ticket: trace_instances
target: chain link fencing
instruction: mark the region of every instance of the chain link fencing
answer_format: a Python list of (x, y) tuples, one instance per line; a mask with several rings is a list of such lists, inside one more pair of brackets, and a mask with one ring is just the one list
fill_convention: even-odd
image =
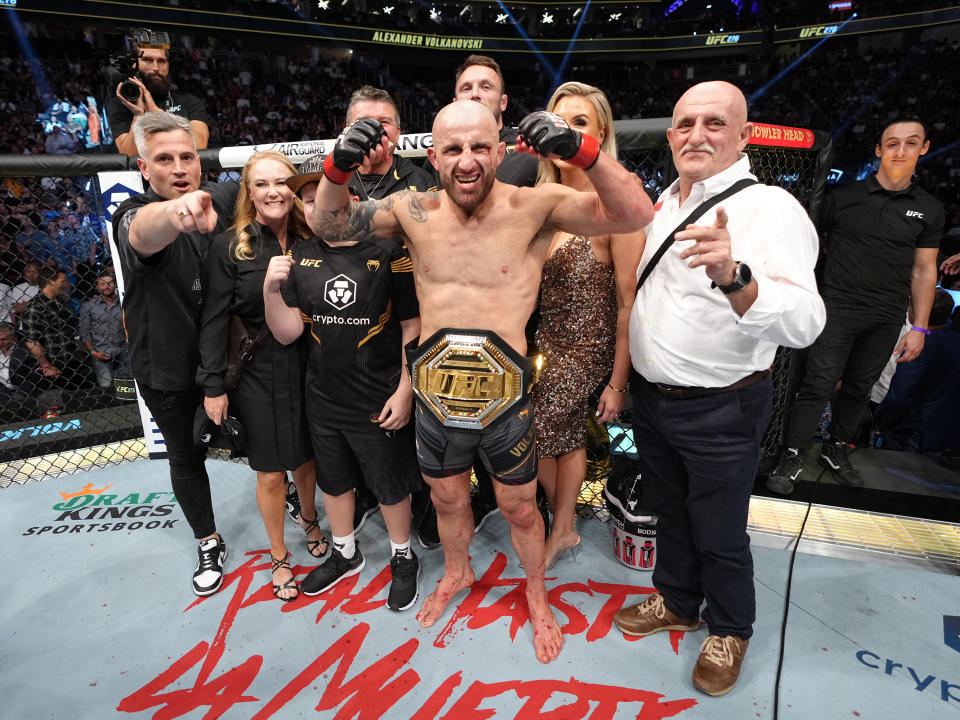
[[(148, 456), (139, 409), (127, 365), (121, 315), (110, 302), (108, 282), (114, 267), (106, 232), (109, 207), (119, 200), (103, 197), (96, 172), (134, 167), (124, 156), (31, 156), (0, 157), (0, 191), (3, 195), (0, 252), (0, 486)], [(815, 218), (828, 167), (830, 141), (816, 132), (816, 141), (810, 149), (750, 147), (751, 163), (760, 181), (788, 188)], [(631, 437), (629, 395), (620, 421), (600, 427), (591, 413), (588, 423), (588, 474), (580, 495), (583, 512), (603, 513), (602, 488), (606, 479), (635, 476), (636, 448)], [(641, 178), (648, 193), (655, 199), (676, 176), (664, 135), (668, 119), (617, 122), (621, 161)], [(764, 441), (764, 460), (776, 457), (780, 447), (785, 419), (797, 387), (798, 352), (781, 349), (773, 366), (775, 391), (774, 415)], [(238, 168), (222, 168), (216, 151), (201, 152), (208, 181), (239, 180)], [(224, 460), (225, 455), (212, 450), (209, 456)], [(297, 163), (296, 147), (288, 147)]]

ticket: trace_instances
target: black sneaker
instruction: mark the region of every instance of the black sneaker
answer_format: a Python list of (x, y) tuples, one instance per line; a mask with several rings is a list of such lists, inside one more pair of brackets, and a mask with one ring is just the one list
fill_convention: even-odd
[(219, 590), (223, 581), (223, 565), (227, 554), (226, 545), (222, 539), (210, 538), (201, 542), (198, 547), (198, 562), (193, 577), (193, 586), (195, 594), (201, 597), (211, 595)]
[(491, 505), (478, 494), (474, 494), (471, 498), (471, 507), (473, 515), (475, 528), (475, 533), (479, 532), (487, 520), (493, 515), (499, 512), (499, 508), (495, 502)]
[(344, 558), (339, 549), (334, 546), (328, 559), (309, 573), (300, 584), (300, 589), (305, 595), (312, 596), (319, 594), (329, 589), (342, 580), (357, 574), (365, 567), (365, 559), (357, 545), (353, 558), (348, 559)]
[(288, 481), (286, 491), (286, 512), (295, 522), (299, 522), (301, 514), (301, 504), (295, 483)]
[(856, 488), (863, 487), (864, 483), (860, 473), (851, 465), (848, 455), (848, 444), (838, 441), (833, 442), (827, 441), (822, 443), (821, 453), (819, 461), (822, 466), (833, 471), (838, 483), (845, 486)]
[(354, 534), (359, 533), (368, 518), (380, 509), (378, 501), (371, 491), (365, 486), (361, 485), (356, 492), (354, 518)]
[(781, 456), (777, 465), (766, 480), (766, 488), (772, 492), (783, 495), (791, 495), (794, 489), (794, 484), (802, 472), (804, 466), (805, 454), (794, 448), (786, 448)]
[(418, 585), (421, 569), (418, 559), (411, 549), (409, 558), (398, 553), (393, 556), (390, 561), (392, 579), (387, 602), (388, 608), (394, 611), (401, 611), (411, 607), (418, 599)]
[(431, 502), (430, 507), (425, 513), (418, 526), (416, 532), (418, 541), (423, 549), (432, 549), (440, 546), (441, 542), (439, 536), (436, 511)]

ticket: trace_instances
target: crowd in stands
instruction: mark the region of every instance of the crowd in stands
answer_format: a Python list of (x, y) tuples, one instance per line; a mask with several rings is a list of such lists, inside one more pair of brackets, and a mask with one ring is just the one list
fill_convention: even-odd
[[(835, 167), (846, 168), (845, 182), (868, 170), (879, 131), (892, 116), (907, 114), (925, 119), (932, 142), (931, 157), (919, 165), (919, 182), (945, 204), (947, 221), (944, 247), (948, 255), (960, 251), (960, 167), (954, 147), (959, 129), (948, 98), (960, 95), (957, 72), (960, 46), (948, 41), (928, 41), (903, 48), (892, 46), (857, 54), (856, 41), (837, 38), (790, 69), (796, 57), (744, 62), (733, 79), (749, 97), (752, 120), (825, 130), (833, 135)], [(210, 147), (331, 138), (341, 130), (349, 94), (364, 82), (387, 88), (396, 97), (404, 132), (427, 132), (433, 114), (448, 101), (452, 71), (413, 75), (364, 49), (335, 57), (319, 54), (303, 57), (179, 48), (171, 50), (171, 74), (177, 87), (204, 99), (212, 119)], [(12, 289), (21, 283), (28, 263), (60, 268), (70, 281), (74, 308), (94, 296), (97, 276), (111, 266), (106, 230), (95, 187), (84, 178), (0, 178), (0, 320), (19, 329)], [(33, 64), (9, 48), (0, 52), (0, 109), (6, 121), (0, 140), (0, 154), (27, 154), (91, 152), (65, 126), (47, 134), (36, 118), (55, 100), (79, 107), (91, 95), (103, 107), (108, 95), (104, 74), (109, 48), (103, 38), (89, 43), (90, 58), (82, 57), (75, 46), (59, 55), (49, 53)], [(654, 65), (601, 62), (571, 66), (564, 79), (582, 80), (606, 89), (617, 118), (668, 117), (676, 98), (691, 84), (716, 74), (717, 61), (687, 59), (673, 66), (666, 57)], [(552, 75), (541, 70), (535, 82), (508, 82), (510, 102), (505, 121), (515, 124), (525, 113), (541, 108), (552, 87)], [(874, 14), (919, 9), (928, 2), (855, 2), (856, 7)], [(781, 10), (800, 12), (803, 2), (780, 2)]]

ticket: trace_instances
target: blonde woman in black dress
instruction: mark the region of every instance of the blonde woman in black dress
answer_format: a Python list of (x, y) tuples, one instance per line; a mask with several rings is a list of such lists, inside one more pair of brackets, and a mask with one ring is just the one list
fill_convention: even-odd
[[(555, 518), (546, 545), (546, 567), (551, 567), (562, 553), (580, 544), (574, 521), (578, 496), (586, 473), (586, 435), (587, 413), (592, 411), (591, 395), (600, 394), (595, 416), (600, 423), (611, 420), (622, 410), (629, 369), (628, 323), (633, 302), (637, 268), (644, 246), (642, 231), (633, 235), (585, 237), (559, 232), (552, 239), (541, 280), (540, 321), (536, 335), (537, 350), (546, 358), (543, 373), (532, 394), (536, 422), (540, 478)], [(596, 87), (569, 81), (555, 90), (546, 109), (562, 117), (569, 126), (601, 142), (601, 150), (617, 157), (612, 113), (606, 95)], [(558, 182), (578, 190), (593, 191), (585, 172), (561, 160), (541, 160), (537, 183)]]
[(249, 466), (257, 472), (257, 502), (271, 547), (274, 595), (287, 603), (300, 595), (291, 568), (283, 531), (287, 471), (291, 471), (303, 508), (301, 516), (310, 554), (317, 558), (325, 556), (329, 543), (318, 527), (315, 507), (316, 471), (306, 425), (303, 386), (307, 346), (299, 342), (283, 347), (270, 334), (245, 367), (237, 387), (227, 392), (222, 384), (227, 364), (227, 340), (231, 314), (239, 316), (253, 335), (265, 324), (263, 292), (265, 273), (271, 257), (288, 253), (294, 244), (312, 235), (305, 221), (302, 204), (284, 182), (297, 171), (282, 153), (267, 151), (254, 154), (244, 167), (232, 227), (214, 240), (206, 259), (207, 297), (203, 308), (200, 341), (201, 362), (197, 378), (205, 393), (204, 406), (209, 417), (218, 424), (229, 414), (237, 417), (245, 427)]

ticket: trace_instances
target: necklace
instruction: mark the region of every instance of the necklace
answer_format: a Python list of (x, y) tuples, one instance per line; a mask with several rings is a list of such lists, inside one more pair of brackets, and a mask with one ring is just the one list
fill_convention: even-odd
[(365, 200), (371, 200), (373, 195), (377, 190), (386, 175), (390, 173), (391, 167), (385, 173), (381, 175), (379, 179), (372, 189), (368, 191), (364, 185), (363, 176), (358, 174), (359, 187), (366, 196)]

